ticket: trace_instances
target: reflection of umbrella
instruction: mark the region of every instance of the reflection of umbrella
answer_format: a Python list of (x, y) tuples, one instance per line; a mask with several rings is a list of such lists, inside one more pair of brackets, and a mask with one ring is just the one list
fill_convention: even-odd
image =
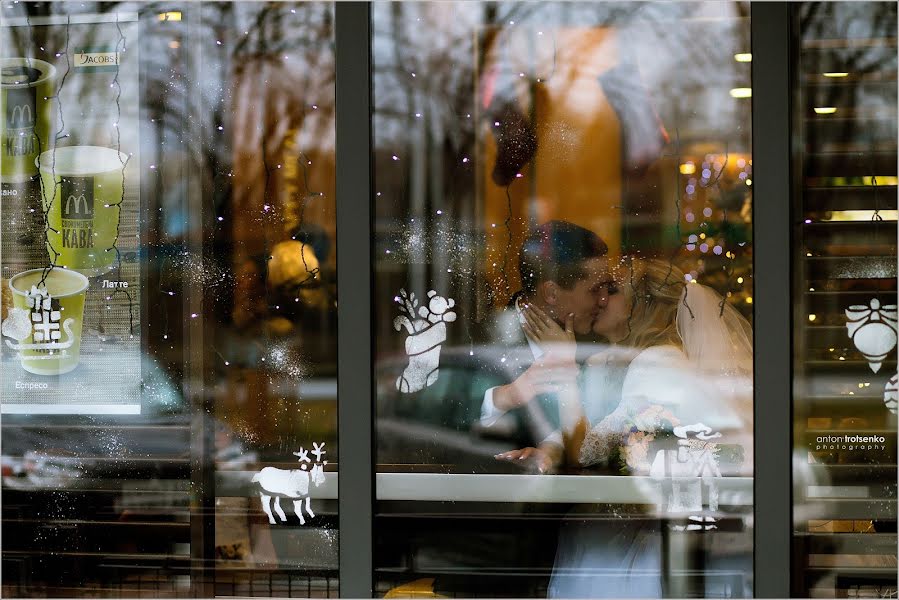
[(482, 101), (491, 131), (496, 138), (497, 153), (492, 178), (497, 185), (508, 186), (513, 182), (519, 172), (533, 157), (537, 149), (537, 138), (533, 126), (523, 112), (516, 97), (514, 84), (507, 68), (503, 69), (497, 65), (493, 65), (484, 76), (482, 84)]

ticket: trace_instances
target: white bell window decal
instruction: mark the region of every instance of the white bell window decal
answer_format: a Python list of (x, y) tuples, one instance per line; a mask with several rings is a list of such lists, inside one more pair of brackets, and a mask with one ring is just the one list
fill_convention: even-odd
[(869, 305), (852, 305), (844, 311), (848, 319), (847, 326), (848, 333), (855, 346), (864, 356), (873, 372), (878, 372), (886, 356), (897, 346), (897, 305), (882, 306), (878, 298), (870, 299)]
[(884, 390), (884, 404), (889, 411), (894, 414), (899, 414), (897, 411), (897, 376), (895, 373), (887, 383)]

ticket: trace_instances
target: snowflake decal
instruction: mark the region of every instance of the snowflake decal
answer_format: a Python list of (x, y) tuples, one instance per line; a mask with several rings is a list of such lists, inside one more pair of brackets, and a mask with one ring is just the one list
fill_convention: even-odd
[(33, 285), (27, 296), (27, 304), (32, 310), (31, 316), (33, 331), (33, 340), (37, 343), (51, 343), (61, 339), (60, 323), (61, 315), (60, 311), (52, 309), (52, 299), (46, 289), (39, 289)]

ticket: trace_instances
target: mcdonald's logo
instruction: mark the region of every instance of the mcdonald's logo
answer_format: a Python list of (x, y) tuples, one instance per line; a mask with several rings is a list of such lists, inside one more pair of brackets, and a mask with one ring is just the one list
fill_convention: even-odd
[[(74, 214), (82, 214), (81, 208), (83, 207), (84, 211), (83, 214), (88, 215), (90, 214), (87, 198), (83, 194), (78, 196), (71, 195), (67, 198), (64, 210), (64, 214), (71, 216)], [(71, 209), (74, 203), (74, 211)]]
[(34, 122), (33, 110), (31, 104), (23, 104), (21, 105), (13, 106), (9, 120), (10, 127), (15, 128), (25, 128), (33, 126)]
[(5, 122), (8, 129), (22, 129), (34, 127), (37, 114), (36, 88), (23, 88), (19, 89), (13, 88), (4, 91), (5, 96), (4, 100), (5, 108)]
[(93, 219), (94, 198), (93, 177), (83, 177), (61, 176), (60, 206), (63, 219), (89, 220)]

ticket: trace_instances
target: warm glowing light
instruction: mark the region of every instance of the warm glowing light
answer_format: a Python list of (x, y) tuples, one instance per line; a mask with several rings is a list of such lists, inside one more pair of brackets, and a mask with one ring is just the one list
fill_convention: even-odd
[(734, 55), (735, 61), (743, 63), (747, 63), (752, 61), (752, 53), (739, 53)]
[(814, 107), (814, 112), (817, 114), (833, 114), (837, 111), (837, 107)]
[(750, 98), (752, 94), (751, 88), (734, 88), (729, 91), (730, 96), (736, 99)]
[(826, 72), (822, 74), (826, 77), (836, 78), (845, 77), (846, 77), (850, 74), (847, 72)]
[(748, 304), (752, 304), (753, 302), (753, 298), (750, 296), (746, 298), (746, 303)]
[(690, 162), (687, 162), (680, 165), (679, 169), (681, 174), (688, 175), (696, 173), (696, 167), (694, 163)]
[(744, 282), (744, 278), (742, 277), (738, 277), (737, 279), (737, 283), (742, 284)]
[(167, 11), (169, 12), (159, 13), (158, 16), (158, 21), (182, 21), (182, 13), (179, 11)]
[(826, 177), (814, 178), (814, 185), (821, 187), (837, 187), (850, 186), (855, 187), (860, 185), (865, 186), (894, 186), (899, 185), (899, 177), (892, 175), (876, 175), (872, 176), (867, 175), (858, 177)]
[(815, 314), (809, 314), (808, 316), (808, 320), (811, 322), (815, 321), (817, 317), (816, 316)]
[[(842, 211), (830, 211), (823, 220), (829, 222), (845, 221), (858, 222), (868, 222), (874, 220), (875, 215), (875, 211), (871, 210), (844, 210)], [(885, 221), (896, 221), (899, 216), (899, 211), (893, 210), (882, 210), (877, 212), (881, 219)]]

